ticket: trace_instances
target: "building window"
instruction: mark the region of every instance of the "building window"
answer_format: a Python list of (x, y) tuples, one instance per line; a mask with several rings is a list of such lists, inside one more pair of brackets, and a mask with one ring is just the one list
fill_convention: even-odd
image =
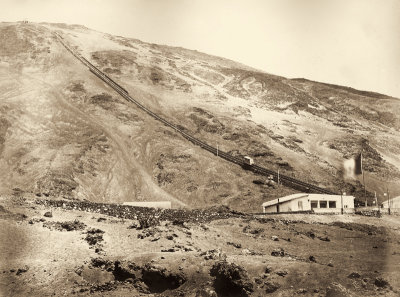
[(336, 208), (336, 201), (329, 201), (329, 208)]
[(303, 210), (303, 205), (302, 201), (298, 201), (298, 210)]
[(344, 205), (344, 208), (348, 208), (348, 206), (346, 205)]
[(319, 201), (320, 208), (327, 208), (327, 201)]
[(318, 208), (318, 201), (311, 201), (311, 208), (313, 209), (314, 208)]

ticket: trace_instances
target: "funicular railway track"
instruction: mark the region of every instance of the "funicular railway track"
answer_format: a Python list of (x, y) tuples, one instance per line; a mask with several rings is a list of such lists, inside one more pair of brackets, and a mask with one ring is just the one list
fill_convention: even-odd
[(257, 174), (268, 176), (273, 176), (274, 181), (278, 181), (278, 177), (280, 183), (291, 188), (302, 191), (327, 194), (338, 194), (330, 190), (290, 177), (262, 167), (257, 165), (248, 165), (244, 158), (240, 157), (236, 157), (209, 145), (182, 130), (179, 126), (170, 122), (153, 112), (129, 95), (128, 91), (103, 72), (82, 56), (65, 43), (59, 34), (55, 33), (56, 37), (63, 46), (82, 63), (89, 68), (92, 73), (102, 80), (128, 101), (133, 103), (154, 118), (169, 127), (175, 130), (175, 131), (194, 144), (199, 146), (215, 155), (240, 166)]

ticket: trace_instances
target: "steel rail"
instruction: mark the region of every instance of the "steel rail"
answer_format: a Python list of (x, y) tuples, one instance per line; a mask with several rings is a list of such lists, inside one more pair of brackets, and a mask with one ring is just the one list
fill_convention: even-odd
[[(235, 157), (202, 141), (187, 133), (180, 128), (177, 125), (170, 122), (155, 113), (133, 98), (129, 95), (128, 91), (103, 72), (65, 43), (59, 34), (55, 33), (60, 43), (74, 56), (82, 63), (89, 68), (90, 72), (91, 72), (112, 88), (119, 94), (128, 101), (133, 103), (141, 109), (157, 120), (170, 127), (183, 136), (184, 138), (206, 150), (222, 158), (238, 165), (257, 174), (268, 176), (272, 176), (274, 181), (278, 181), (278, 172), (256, 165), (248, 165), (242, 157)], [(279, 174), (279, 181), (284, 185), (301, 191), (314, 192), (335, 195), (336, 193), (328, 189), (317, 186), (300, 180), (283, 174)]]

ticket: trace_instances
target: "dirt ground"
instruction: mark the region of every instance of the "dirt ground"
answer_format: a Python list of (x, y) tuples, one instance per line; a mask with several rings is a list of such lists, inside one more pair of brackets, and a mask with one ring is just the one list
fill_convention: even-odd
[[(210, 144), (234, 155), (249, 155), (260, 165), (309, 182), (357, 196), (361, 184), (356, 180), (346, 182), (340, 178), (342, 161), (361, 149), (365, 150), (365, 178), (370, 190), (375, 189), (382, 203), (383, 192), (400, 193), (399, 116), (391, 111), (398, 110), (399, 102), (396, 98), (298, 79), (288, 79), (260, 72), (235, 62), (189, 50), (157, 45), (105, 34), (82, 27), (59, 24), (0, 23), (0, 31), (5, 40), (0, 47), (0, 296), (181, 296), (200, 297), (247, 296), (399, 296), (400, 221), (398, 216), (369, 217), (354, 215), (283, 215), (265, 216), (248, 214), (259, 211), (263, 202), (293, 193), (293, 189), (265, 184), (261, 177), (225, 161), (194, 145), (119, 96), (72, 56), (54, 37), (55, 30), (72, 46), (126, 88), (131, 96), (153, 111)], [(171, 201), (175, 209), (163, 211), (122, 207), (119, 203), (130, 201), (164, 201)]]
[(81, 204), (57, 207), (31, 197), (22, 198), (14, 195), (0, 197), (0, 255), (0, 296), (194, 296), (397, 296), (400, 292), (400, 222), (399, 217), (385, 215), (381, 218), (352, 215), (254, 215), (232, 212), (226, 208), (212, 208), (199, 213), (194, 210), (181, 211), (178, 220), (169, 215), (177, 210), (132, 212), (130, 219), (123, 218), (123, 209), (110, 205), (108, 209), (95, 203), (89, 203), (91, 208), (81, 208)]

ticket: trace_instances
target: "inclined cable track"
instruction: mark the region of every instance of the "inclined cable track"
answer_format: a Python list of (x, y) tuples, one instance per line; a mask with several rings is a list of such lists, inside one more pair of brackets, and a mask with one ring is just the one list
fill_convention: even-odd
[[(180, 129), (177, 125), (171, 123), (153, 112), (136, 100), (132, 98), (126, 90), (120, 85), (107, 75), (101, 71), (84, 57), (77, 53), (63, 41), (61, 36), (55, 33), (60, 43), (74, 56), (82, 63), (89, 68), (90, 72), (91, 72), (112, 88), (119, 94), (128, 101), (133, 103), (141, 109), (157, 120), (181, 134), (184, 138), (206, 150), (222, 158), (228, 161), (243, 167), (247, 167), (247, 169), (252, 171), (257, 174), (268, 176), (273, 176), (274, 180), (278, 181), (278, 173), (274, 171), (267, 169), (257, 165), (248, 165), (243, 158), (233, 156), (225, 152), (213, 147), (189, 134)], [(291, 177), (281, 174), (279, 174), (279, 181), (284, 185), (297, 190), (335, 195), (336, 193), (327, 189), (319, 187)]]

